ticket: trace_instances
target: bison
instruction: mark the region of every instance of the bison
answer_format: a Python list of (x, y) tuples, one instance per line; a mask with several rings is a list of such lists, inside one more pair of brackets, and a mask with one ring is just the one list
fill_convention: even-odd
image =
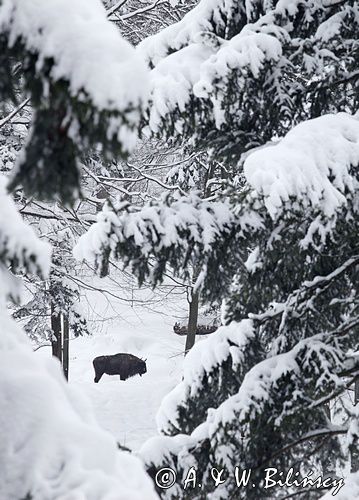
[(96, 357), (93, 361), (95, 373), (94, 383), (98, 383), (103, 374), (114, 375), (120, 375), (121, 380), (125, 380), (133, 376), (138, 374), (141, 376), (147, 372), (146, 364), (146, 360), (141, 359), (134, 355), (126, 353), (120, 353), (113, 355), (102, 356)]

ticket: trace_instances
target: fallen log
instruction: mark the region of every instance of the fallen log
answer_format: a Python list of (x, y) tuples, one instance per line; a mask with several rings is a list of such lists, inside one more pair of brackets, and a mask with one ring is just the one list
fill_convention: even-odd
[[(197, 328), (196, 335), (206, 335), (210, 334), (214, 332), (218, 329), (218, 326), (212, 325), (213, 326), (207, 325), (198, 325)], [(178, 335), (184, 336), (188, 334), (188, 330), (186, 326), (181, 326), (177, 321), (173, 327), (173, 331)]]

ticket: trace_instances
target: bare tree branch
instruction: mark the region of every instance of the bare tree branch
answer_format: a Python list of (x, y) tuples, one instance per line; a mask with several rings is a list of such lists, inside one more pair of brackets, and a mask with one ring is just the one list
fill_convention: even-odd
[(12, 118), (17, 115), (19, 111), (20, 111), (29, 103), (30, 99), (31, 98), (27, 98), (16, 108), (7, 116), (1, 120), (0, 121), (0, 128), (1, 128), (6, 124), (11, 121)]

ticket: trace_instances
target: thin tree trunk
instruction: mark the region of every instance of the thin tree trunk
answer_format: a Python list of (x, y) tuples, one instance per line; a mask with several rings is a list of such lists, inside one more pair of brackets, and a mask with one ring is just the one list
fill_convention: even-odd
[(195, 342), (196, 332), (197, 332), (198, 320), (199, 298), (199, 293), (192, 290), (191, 296), (191, 300), (189, 304), (189, 313), (188, 328), (186, 340), (185, 351), (185, 355), (192, 348)]
[(69, 324), (68, 317), (64, 315), (63, 316), (63, 369), (66, 380), (68, 380), (69, 376)]
[(61, 318), (59, 314), (55, 312), (55, 308), (53, 303), (51, 303), (51, 328), (53, 333), (53, 337), (51, 341), (52, 343), (52, 355), (60, 360), (62, 364), (62, 339), (61, 322)]
[[(191, 300), (189, 306), (189, 316), (185, 349), (185, 356), (195, 343), (195, 341), (198, 325), (199, 299), (199, 292), (194, 292), (192, 287)], [(202, 187), (204, 197), (209, 197), (211, 194), (211, 186), (208, 186), (208, 183), (213, 177), (215, 169), (215, 165), (213, 161), (210, 165), (204, 178), (204, 183)], [(193, 275), (193, 285), (195, 284), (200, 272), (200, 268), (194, 268)]]
[[(336, 458), (333, 454), (329, 456), (322, 462), (323, 472), (325, 478), (330, 477), (334, 477), (336, 474)], [(331, 412), (330, 403), (325, 403), (324, 406), (324, 410), (328, 419), (329, 422), (332, 422), (331, 416)]]
[[(359, 471), (359, 454), (358, 450), (356, 446), (355, 445), (352, 449), (351, 454), (351, 473)], [(355, 381), (354, 386), (354, 405), (358, 405), (359, 403), (359, 379), (358, 377)]]
[(351, 452), (351, 473), (358, 472), (359, 470), (359, 454), (357, 448), (354, 446)]

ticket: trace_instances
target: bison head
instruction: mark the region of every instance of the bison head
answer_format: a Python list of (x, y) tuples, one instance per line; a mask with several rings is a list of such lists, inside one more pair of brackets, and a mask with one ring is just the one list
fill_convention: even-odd
[(141, 363), (139, 367), (139, 371), (138, 372), (141, 377), (143, 377), (141, 376), (147, 372), (146, 362), (147, 358), (144, 360), (141, 359)]

